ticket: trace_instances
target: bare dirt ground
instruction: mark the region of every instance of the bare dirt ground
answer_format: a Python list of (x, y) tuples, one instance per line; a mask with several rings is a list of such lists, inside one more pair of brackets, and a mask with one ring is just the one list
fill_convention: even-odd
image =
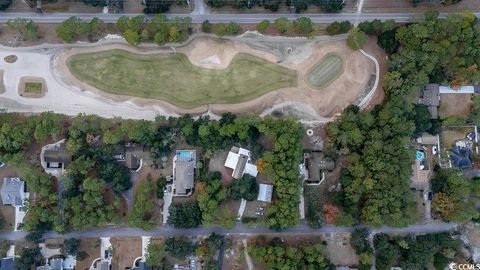
[(231, 245), (227, 245), (228, 247), (225, 251), (223, 262), (222, 269), (235, 270), (247, 270), (248, 268), (246, 262), (244, 253), (244, 249), (242, 241), (242, 237), (232, 235), (227, 237), (227, 243), (231, 243)]
[(37, 24), (38, 28), (38, 40), (31, 42), (20, 40), (17, 32), (8, 28), (6, 25), (0, 25), (0, 34), (1, 32), (0, 44), (10, 46), (30, 46), (43, 43), (63, 43), (63, 41), (57, 37), (55, 30), (57, 26), (56, 24), (45, 24)]
[(76, 269), (80, 270), (84, 270), (89, 269), (89, 268), (94, 260), (100, 257), (100, 245), (101, 243), (99, 238), (82, 238), (79, 250), (87, 253), (87, 255), (85, 259), (81, 261), (77, 261), (76, 268)]
[(111, 242), (114, 250), (114, 254), (112, 260), (112, 269), (125, 269), (128, 267), (132, 267), (135, 259), (142, 256), (142, 242), (141, 238), (137, 237), (124, 237), (122, 238), (111, 238)]
[(449, 116), (458, 116), (463, 118), (467, 118), (471, 111), (472, 103), (472, 99), (471, 101), (472, 95), (470, 94), (442, 94), (441, 99), (439, 113), (440, 118), (445, 118)]
[[(115, 44), (85, 48), (75, 48), (62, 51), (56, 57), (56, 68), (62, 80), (66, 83), (116, 101), (130, 101), (141, 106), (152, 105), (158, 105), (178, 114), (188, 113), (199, 114), (209, 110), (217, 114), (227, 111), (238, 113), (259, 113), (278, 104), (286, 102), (295, 102), (302, 103), (314, 109), (317, 114), (323, 117), (330, 117), (340, 113), (348, 105), (354, 103), (367, 84), (371, 74), (374, 73), (374, 66), (372, 62), (358, 52), (352, 51), (346, 46), (344, 41), (336, 41), (332, 42), (311, 42), (304, 46), (300, 52), (294, 55), (287, 56), (280, 65), (298, 71), (298, 86), (293, 88), (286, 88), (271, 92), (259, 98), (246, 102), (235, 104), (213, 104), (209, 106), (203, 106), (190, 110), (181, 109), (165, 102), (161, 101), (107, 94), (76, 79), (69, 71), (66, 65), (68, 58), (74, 54), (107, 50), (117, 48), (143, 54), (166, 53), (171, 53), (173, 49), (155, 49), (137, 48), (122, 44)], [(206, 68), (222, 69), (228, 66), (232, 58), (238, 53), (247, 53), (275, 63), (279, 61), (278, 57), (274, 53), (259, 49), (255, 49), (242, 43), (226, 40), (221, 40), (204, 37), (200, 37), (193, 40), (185, 46), (173, 50), (185, 53), (194, 65)], [(345, 71), (339, 78), (323, 89), (319, 90), (311, 88), (306, 81), (306, 77), (309, 70), (328, 53), (336, 53), (345, 59)]]
[(4, 93), (5, 91), (5, 86), (3, 80), (4, 71), (2, 70), (0, 70), (0, 94)]
[[(23, 97), (28, 98), (40, 98), (44, 96), (48, 92), (48, 88), (46, 83), (44, 79), (39, 77), (27, 76), (20, 78), (20, 82), (18, 86), (18, 94)], [(25, 92), (25, 87), (26, 83), (41, 83), (42, 85), (42, 89), (41, 93), (31, 93)]]
[(334, 234), (324, 237), (327, 244), (328, 249), (326, 250), (326, 254), (329, 259), (332, 263), (336, 265), (347, 266), (351, 266), (358, 265), (358, 258), (353, 248), (350, 244), (351, 233), (337, 233), (339, 234)]
[(480, 9), (480, 5), (478, 0), (464, 0), (459, 3), (451, 5), (447, 5), (428, 3), (418, 3), (417, 7), (413, 7), (410, 0), (365, 0), (362, 11), (365, 12), (386, 12), (384, 13), (393, 12), (415, 12), (422, 13), (429, 10), (435, 10), (439, 12), (461, 12), (465, 11), (478, 12)]
[(441, 141), (443, 145), (443, 148), (447, 148), (448, 149), (452, 147), (453, 144), (454, 146), (455, 141), (465, 139), (466, 135), (470, 132), (474, 132), (474, 128), (470, 127), (460, 127), (458, 128), (450, 128), (442, 130), (441, 137)]

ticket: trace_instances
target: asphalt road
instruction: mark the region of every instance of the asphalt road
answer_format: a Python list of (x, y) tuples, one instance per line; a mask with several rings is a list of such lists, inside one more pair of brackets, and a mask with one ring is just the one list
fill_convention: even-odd
[[(207, 235), (213, 233), (225, 235), (245, 235), (268, 234), (287, 234), (291, 233), (300, 234), (313, 234), (334, 233), (351, 232), (360, 227), (338, 227), (330, 225), (324, 226), (319, 229), (313, 229), (305, 225), (301, 225), (279, 232), (263, 228), (256, 227), (250, 228), (242, 225), (238, 225), (230, 230), (218, 227), (205, 228), (205, 227), (186, 229), (176, 229), (169, 226), (159, 227), (150, 231), (146, 231), (136, 228), (114, 227), (106, 227), (91, 229), (87, 231), (77, 231), (64, 234), (60, 234), (55, 232), (47, 232), (43, 238), (85, 238), (108, 237), (130, 237), (153, 236), (167, 236), (182, 235), (186, 236)], [(371, 232), (374, 234), (379, 233), (412, 234), (420, 234), (441, 232), (455, 230), (458, 225), (454, 223), (432, 223), (426, 224), (411, 225), (405, 228), (396, 228), (388, 227), (372, 228)], [(22, 240), (26, 236), (27, 232), (20, 231), (16, 232), (0, 232), (0, 239), (4, 239), (13, 241)]]
[[(227, 23), (233, 21), (239, 23), (258, 23), (265, 19), (272, 21), (279, 17), (286, 17), (292, 20), (303, 16), (311, 18), (314, 23), (331, 23), (335, 21), (342, 21), (346, 20), (355, 23), (377, 19), (383, 20), (392, 19), (398, 22), (408, 22), (420, 18), (423, 14), (415, 13), (347, 13), (325, 14), (307, 14), (309, 13), (295, 14), (231, 14), (209, 13), (207, 9), (195, 9), (191, 14), (166, 14), (168, 18), (179, 16), (187, 16), (191, 17), (194, 23), (200, 23), (206, 20), (215, 23)], [(144, 14), (114, 14), (92, 13), (45, 13), (41, 14), (29, 13), (0, 13), (0, 23), (6, 23), (9, 19), (18, 18), (26, 18), (31, 19), (37, 23), (59, 23), (67, 19), (72, 16), (77, 16), (83, 19), (88, 20), (94, 17), (97, 17), (108, 23), (113, 23), (117, 21), (120, 16), (135, 16)], [(475, 13), (476, 17), (480, 17), (480, 13)], [(446, 12), (439, 15), (446, 16)]]

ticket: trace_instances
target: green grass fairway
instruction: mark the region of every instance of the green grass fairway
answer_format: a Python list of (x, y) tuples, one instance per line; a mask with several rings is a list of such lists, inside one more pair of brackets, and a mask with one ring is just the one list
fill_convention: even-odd
[(123, 50), (116, 49), (107, 51), (74, 55), (68, 59), (67, 66), (75, 77), (107, 93), (122, 95), (164, 100), (176, 106), (188, 109), (197, 107), (201, 105), (219, 103), (236, 103), (248, 101), (271, 91), (286, 87), (296, 86), (297, 80), (296, 71), (288, 69), (262, 59), (245, 54), (236, 55), (229, 66), (223, 70), (206, 69), (194, 66), (184, 54), (178, 53), (143, 55), (128, 52)]
[(25, 83), (25, 93), (42, 93), (42, 83)]
[(307, 76), (309, 84), (316, 88), (322, 88), (326, 86), (332, 82), (340, 76), (343, 72), (344, 68), (344, 64), (342, 59), (340, 56), (333, 54), (328, 54), (320, 60), (310, 71)]

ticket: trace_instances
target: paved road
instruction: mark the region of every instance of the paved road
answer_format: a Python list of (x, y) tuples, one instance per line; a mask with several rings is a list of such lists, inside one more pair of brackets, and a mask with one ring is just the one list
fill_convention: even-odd
[[(215, 233), (225, 235), (229, 234), (238, 235), (271, 234), (285, 234), (289, 233), (308, 234), (338, 233), (347, 232), (351, 232), (357, 228), (361, 228), (363, 226), (355, 227), (338, 227), (330, 225), (317, 229), (313, 229), (305, 225), (301, 225), (279, 232), (270, 230), (262, 227), (250, 228), (242, 225), (238, 225), (232, 229), (228, 230), (220, 227), (184, 229), (176, 229), (169, 226), (159, 227), (150, 231), (146, 231), (136, 228), (114, 227), (105, 227), (93, 229), (86, 231), (77, 231), (64, 234), (59, 234), (55, 232), (47, 232), (44, 238), (66, 238), (113, 237), (130, 237), (153, 236), (164, 236), (183, 235), (187, 236), (204, 235)], [(454, 223), (434, 223), (430, 224), (426, 224), (412, 225), (405, 228), (382, 227), (372, 229), (372, 233), (420, 234), (431, 233), (455, 230), (458, 225)], [(23, 239), (27, 233), (22, 231), (16, 232), (0, 232), (0, 239), (5, 239), (15, 241)]]
[[(325, 14), (309, 14), (307, 13), (297, 14), (219, 14), (221, 13), (210, 14), (206, 8), (197, 8), (190, 14), (167, 14), (168, 18), (179, 16), (187, 16), (191, 17), (194, 23), (200, 23), (206, 20), (216, 23), (226, 23), (233, 21), (240, 23), (257, 23), (265, 19), (272, 21), (279, 17), (284, 16), (292, 20), (302, 16), (310, 17), (314, 23), (331, 23), (335, 21), (340, 21), (347, 20), (353, 23), (357, 23), (363, 21), (378, 19), (382, 20), (393, 19), (397, 22), (408, 22), (416, 17), (420, 18), (423, 14), (413, 13), (347, 13)], [(0, 13), (0, 23), (4, 23), (11, 19), (20, 17), (32, 19), (36, 23), (59, 23), (72, 16), (77, 16), (83, 19), (89, 19), (97, 17), (108, 23), (113, 23), (117, 21), (120, 16), (127, 16), (144, 15), (142, 14), (112, 14), (90, 13), (46, 13), (42, 14), (26, 13)], [(480, 17), (480, 13), (475, 13), (476, 17)], [(446, 13), (442, 13), (441, 16), (446, 16)]]

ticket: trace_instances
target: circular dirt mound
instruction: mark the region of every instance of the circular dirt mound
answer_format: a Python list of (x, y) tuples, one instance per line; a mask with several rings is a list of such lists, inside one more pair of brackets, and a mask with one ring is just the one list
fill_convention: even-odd
[(9, 55), (5, 57), (4, 56), (4, 61), (8, 63), (15, 63), (17, 61), (18, 57), (15, 55)]
[(344, 66), (343, 59), (339, 56), (335, 54), (328, 54), (320, 60), (309, 72), (307, 76), (308, 78), (308, 83), (315, 88), (321, 88), (326, 86), (332, 82), (340, 76), (343, 72)]

